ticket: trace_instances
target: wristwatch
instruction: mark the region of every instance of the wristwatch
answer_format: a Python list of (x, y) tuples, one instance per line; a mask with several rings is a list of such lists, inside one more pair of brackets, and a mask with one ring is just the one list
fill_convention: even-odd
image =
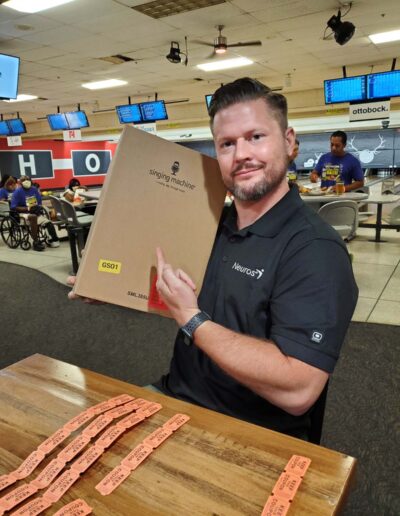
[(181, 327), (182, 332), (190, 339), (192, 340), (194, 331), (203, 323), (207, 321), (207, 320), (211, 320), (211, 318), (206, 312), (202, 311), (192, 317), (185, 325)]

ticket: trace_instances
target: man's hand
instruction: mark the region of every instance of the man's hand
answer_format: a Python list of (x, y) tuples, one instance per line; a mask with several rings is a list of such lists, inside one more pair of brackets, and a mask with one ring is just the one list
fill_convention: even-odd
[(180, 269), (174, 270), (170, 264), (166, 263), (162, 250), (158, 248), (156, 249), (157, 259), (157, 271), (158, 277), (156, 285), (158, 291), (162, 299), (168, 307), (173, 317), (179, 326), (183, 326), (199, 311), (196, 294), (195, 295), (196, 286), (188, 275)]

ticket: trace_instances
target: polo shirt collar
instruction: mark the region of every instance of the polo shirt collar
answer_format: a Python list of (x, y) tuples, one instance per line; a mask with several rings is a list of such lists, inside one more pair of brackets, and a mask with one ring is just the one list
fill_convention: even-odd
[(229, 211), (224, 224), (231, 232), (244, 237), (251, 233), (263, 237), (273, 237), (279, 233), (281, 229), (285, 226), (287, 222), (303, 204), (297, 186), (291, 186), (289, 191), (282, 199), (263, 215), (252, 224), (238, 231), (237, 228), (237, 212), (234, 203)]

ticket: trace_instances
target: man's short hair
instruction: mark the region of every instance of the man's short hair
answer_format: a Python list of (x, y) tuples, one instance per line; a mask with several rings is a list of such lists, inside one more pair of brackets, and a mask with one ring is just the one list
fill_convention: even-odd
[(286, 98), (282, 95), (273, 91), (267, 86), (255, 79), (244, 77), (222, 86), (216, 90), (212, 97), (209, 108), (210, 122), (212, 128), (215, 115), (221, 110), (237, 103), (253, 100), (264, 99), (284, 132), (288, 128), (287, 112), (287, 103)]
[(336, 131), (331, 134), (331, 138), (334, 137), (340, 137), (342, 141), (342, 142), (345, 146), (347, 142), (347, 134), (343, 131), (340, 130)]

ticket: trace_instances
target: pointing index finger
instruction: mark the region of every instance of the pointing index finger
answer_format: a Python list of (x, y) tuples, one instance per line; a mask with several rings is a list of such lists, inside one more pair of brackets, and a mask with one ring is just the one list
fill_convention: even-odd
[(156, 248), (157, 262), (157, 270), (158, 276), (161, 276), (163, 269), (165, 265), (165, 260), (163, 252), (161, 248), (159, 247)]

